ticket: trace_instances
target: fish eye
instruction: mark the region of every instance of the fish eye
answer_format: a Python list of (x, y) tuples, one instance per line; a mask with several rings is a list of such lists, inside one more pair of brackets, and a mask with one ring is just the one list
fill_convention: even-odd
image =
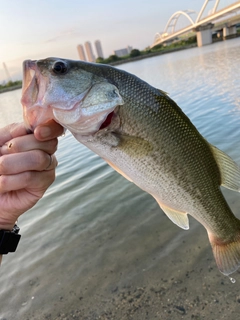
[(65, 62), (61, 61), (57, 61), (57, 63), (56, 61), (52, 67), (52, 71), (56, 74), (58, 75), (62, 74), (60, 75), (66, 74), (68, 70), (67, 65)]

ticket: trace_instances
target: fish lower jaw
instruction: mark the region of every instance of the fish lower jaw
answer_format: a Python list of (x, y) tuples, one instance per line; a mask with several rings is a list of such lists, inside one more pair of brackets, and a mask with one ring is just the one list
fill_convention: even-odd
[(45, 106), (40, 103), (35, 103), (33, 106), (29, 107), (25, 106), (24, 109), (24, 122), (27, 130), (33, 132), (36, 127), (40, 124), (46, 123), (46, 122), (50, 120), (55, 119), (53, 115), (52, 108), (48, 106)]

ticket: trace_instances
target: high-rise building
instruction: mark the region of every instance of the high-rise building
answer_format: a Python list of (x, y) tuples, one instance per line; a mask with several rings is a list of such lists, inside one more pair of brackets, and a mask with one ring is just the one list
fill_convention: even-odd
[(78, 45), (77, 48), (80, 60), (87, 61), (86, 59), (86, 55), (85, 54), (83, 45)]
[(92, 47), (90, 42), (85, 42), (85, 48), (87, 55), (88, 61), (91, 62), (95, 62), (95, 57), (93, 53)]
[(103, 53), (101, 44), (102, 43), (98, 40), (95, 41), (95, 46), (97, 54), (98, 59), (100, 56), (100, 58), (104, 58), (103, 55)]

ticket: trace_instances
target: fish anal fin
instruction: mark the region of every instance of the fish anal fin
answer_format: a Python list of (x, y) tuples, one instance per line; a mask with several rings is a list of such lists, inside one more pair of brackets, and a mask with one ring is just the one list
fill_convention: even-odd
[(221, 185), (229, 189), (240, 192), (240, 167), (225, 153), (214, 146), (210, 145), (212, 151), (215, 159), (218, 165), (219, 171), (220, 169), (221, 179)]
[(237, 270), (240, 266), (240, 228), (239, 231), (231, 241), (224, 241), (215, 237), (212, 233), (208, 232), (209, 239), (212, 247), (214, 257), (216, 261), (216, 263), (220, 272), (227, 276), (231, 274)]
[(189, 228), (189, 222), (188, 218), (187, 213), (178, 211), (167, 206), (163, 205), (163, 204), (158, 202), (161, 208), (171, 221), (177, 225), (181, 228), (185, 230), (188, 230)]

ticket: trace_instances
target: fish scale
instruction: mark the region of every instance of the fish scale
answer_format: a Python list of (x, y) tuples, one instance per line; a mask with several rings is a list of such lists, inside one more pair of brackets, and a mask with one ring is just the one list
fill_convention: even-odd
[(133, 75), (110, 66), (56, 58), (49, 58), (42, 60), (34, 61), (28, 60), (24, 62), (24, 77), (22, 103), (24, 111), (25, 122), (28, 129), (32, 130), (41, 123), (53, 119), (71, 131), (76, 139), (101, 157), (118, 172), (154, 197), (162, 209), (173, 222), (183, 229), (189, 229), (188, 214), (190, 214), (206, 228), (216, 262), (220, 271), (227, 276), (236, 271), (240, 265), (240, 222), (233, 214), (221, 192), (220, 185), (236, 191), (240, 191), (240, 171), (238, 165), (228, 156), (205, 140), (188, 118), (171, 98), (165, 93)]

